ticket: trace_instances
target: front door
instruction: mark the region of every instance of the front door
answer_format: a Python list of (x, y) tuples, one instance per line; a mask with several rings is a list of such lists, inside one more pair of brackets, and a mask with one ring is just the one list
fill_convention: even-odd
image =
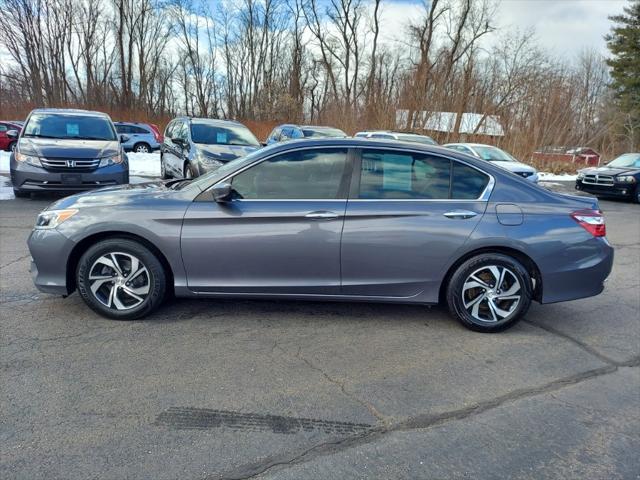
[(480, 198), (489, 182), (489, 177), (471, 166), (440, 156), (396, 150), (364, 149), (361, 153), (361, 160), (355, 164), (360, 171), (354, 174), (354, 183), (346, 212), (342, 243), (342, 293), (348, 295), (387, 297), (417, 297), (426, 302), (438, 301), (438, 288), (446, 266), (457, 250), (463, 246), (486, 210), (486, 201)]
[(307, 295), (340, 294), (340, 243), (352, 162), (346, 148), (312, 148), (276, 155), (251, 166), (228, 180), (233, 186), (233, 199), (225, 204), (212, 201), (196, 201), (187, 209), (182, 232), (182, 254), (188, 278), (188, 285), (193, 291), (259, 294), (296, 294)]

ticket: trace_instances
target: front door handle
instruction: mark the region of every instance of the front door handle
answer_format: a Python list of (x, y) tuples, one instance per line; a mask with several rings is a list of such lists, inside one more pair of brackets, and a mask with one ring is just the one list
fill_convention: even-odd
[(467, 219), (475, 217), (477, 213), (472, 211), (466, 210), (457, 210), (453, 211), (447, 212), (442, 215), (450, 219)]
[(328, 211), (315, 211), (309, 213), (305, 215), (305, 218), (317, 220), (329, 220), (338, 218), (340, 215), (334, 212)]

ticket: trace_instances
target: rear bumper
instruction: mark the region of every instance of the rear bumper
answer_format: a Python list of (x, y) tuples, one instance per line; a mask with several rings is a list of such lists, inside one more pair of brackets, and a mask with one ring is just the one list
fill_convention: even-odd
[(557, 270), (551, 273), (542, 272), (543, 292), (541, 303), (552, 303), (579, 299), (599, 295), (604, 289), (604, 284), (612, 269), (614, 256), (614, 250), (605, 238), (594, 238), (578, 247), (584, 252), (590, 251), (590, 255), (567, 265), (561, 270)]
[(72, 293), (67, 276), (67, 266), (69, 255), (76, 244), (55, 229), (45, 230), (33, 230), (28, 239), (27, 244), (32, 257), (30, 272), (35, 286), (41, 292), (59, 295), (67, 295)]
[(633, 198), (636, 188), (640, 188), (635, 184), (616, 184), (609, 186), (586, 184), (578, 180), (577, 179), (575, 187), (578, 190), (593, 194), (593, 195), (623, 198)]
[(62, 191), (81, 191), (113, 185), (129, 184), (129, 177), (128, 166), (115, 165), (100, 168), (90, 171), (53, 171), (29, 165), (20, 165), (15, 168), (11, 168), (10, 173), (12, 184), (15, 189), (27, 192)]

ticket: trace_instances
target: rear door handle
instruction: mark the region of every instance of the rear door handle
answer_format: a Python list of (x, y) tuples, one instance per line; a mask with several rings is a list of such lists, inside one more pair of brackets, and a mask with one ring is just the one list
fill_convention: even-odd
[(446, 217), (450, 219), (468, 219), (477, 216), (477, 213), (472, 211), (466, 210), (457, 210), (448, 212), (442, 214)]
[(329, 220), (338, 218), (340, 215), (334, 212), (328, 211), (315, 211), (309, 213), (305, 215), (305, 218), (317, 220)]

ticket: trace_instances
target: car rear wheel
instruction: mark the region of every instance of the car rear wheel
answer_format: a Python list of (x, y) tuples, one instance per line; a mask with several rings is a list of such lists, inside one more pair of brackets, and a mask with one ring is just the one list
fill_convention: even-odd
[(149, 314), (159, 306), (164, 298), (166, 289), (166, 275), (162, 265), (156, 256), (144, 246), (133, 240), (120, 238), (101, 241), (89, 248), (82, 256), (79, 262), (76, 274), (78, 289), (82, 298), (88, 306), (98, 313), (109, 318), (121, 320), (131, 320), (141, 318)]
[(137, 153), (149, 153), (151, 150), (149, 145), (145, 143), (137, 143), (136, 145), (135, 143), (133, 150)]
[(502, 331), (514, 325), (525, 315), (529, 308), (532, 296), (532, 280), (526, 268), (517, 260), (507, 255), (490, 253), (478, 255), (466, 261), (456, 269), (448, 285), (446, 297), (450, 312), (466, 327), (476, 331), (488, 333)]

